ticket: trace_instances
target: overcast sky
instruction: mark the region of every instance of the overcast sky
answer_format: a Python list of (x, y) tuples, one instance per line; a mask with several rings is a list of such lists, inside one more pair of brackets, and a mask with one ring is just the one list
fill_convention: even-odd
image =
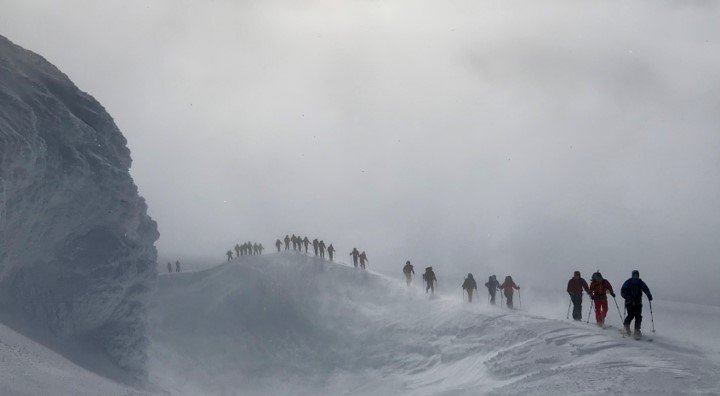
[(720, 3), (709, 1), (512, 1), (338, 0), (312, 1), (0, 0), (0, 34), (47, 58), (105, 106), (127, 138), (134, 162), (131, 172), (160, 228), (159, 252), (162, 258), (222, 257), (238, 241), (261, 241), (269, 249), (276, 238), (295, 232), (333, 242), (343, 257), (355, 246), (368, 252), (371, 268), (397, 274), (407, 258), (420, 268), (433, 264), (441, 281), (455, 282), (460, 273), (474, 272), (478, 278), (511, 272), (519, 284), (541, 283), (562, 290), (573, 270), (603, 270), (616, 287), (637, 267), (656, 294), (720, 305)]

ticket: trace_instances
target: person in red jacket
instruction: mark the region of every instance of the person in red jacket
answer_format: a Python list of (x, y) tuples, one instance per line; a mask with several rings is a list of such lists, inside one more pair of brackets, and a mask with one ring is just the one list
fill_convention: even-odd
[(596, 320), (598, 326), (603, 327), (605, 318), (607, 314), (608, 308), (607, 294), (609, 293), (613, 298), (615, 295), (612, 287), (608, 281), (602, 277), (601, 273), (598, 271), (592, 275), (590, 286), (589, 285), (591, 299), (594, 301)]
[(573, 319), (577, 321), (582, 320), (582, 296), (583, 288), (590, 296), (590, 291), (587, 283), (581, 276), (580, 271), (575, 271), (573, 277), (568, 281), (567, 290), (573, 304)]
[(500, 287), (504, 292), (506, 299), (506, 304), (507, 308), (513, 309), (513, 299), (514, 289), (518, 290), (521, 288), (515, 284), (511, 276), (507, 275), (504, 282)]

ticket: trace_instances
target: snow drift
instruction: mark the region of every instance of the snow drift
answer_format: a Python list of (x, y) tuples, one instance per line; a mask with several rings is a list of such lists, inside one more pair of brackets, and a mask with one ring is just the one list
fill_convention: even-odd
[(718, 364), (690, 344), (677, 344), (656, 336), (653, 343), (623, 338), (616, 329), (605, 329), (488, 307), (481, 292), (481, 303), (461, 304), (458, 281), (458, 295), (429, 299), (423, 290), (403, 287), (400, 277), (392, 279), (301, 254), (283, 253), (242, 258), (202, 272), (160, 275), (157, 293), (150, 311), (152, 345), (150, 351), (151, 380), (174, 394), (250, 395), (255, 394), (349, 394), (368, 395), (391, 394), (433, 395), (522, 394), (629, 394), (718, 393)]
[(100, 348), (118, 368), (136, 380), (146, 377), (146, 304), (156, 279), (154, 242), (158, 237), (156, 225), (146, 214), (146, 206), (128, 172), (131, 162), (125, 139), (103, 107), (89, 95), (79, 90), (66, 76), (40, 56), (19, 47), (0, 35), (0, 306), (5, 322), (27, 329), (42, 329), (33, 335), (57, 346), (71, 342), (90, 348)]

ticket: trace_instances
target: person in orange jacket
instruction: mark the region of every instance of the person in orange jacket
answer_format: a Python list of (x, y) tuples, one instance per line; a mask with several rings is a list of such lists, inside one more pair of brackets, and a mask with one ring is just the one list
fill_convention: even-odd
[(514, 289), (518, 290), (521, 288), (516, 285), (511, 276), (507, 275), (504, 282), (500, 287), (504, 292), (506, 299), (506, 306), (511, 309), (513, 309), (513, 299)]
[(602, 277), (601, 273), (598, 271), (592, 275), (591, 282), (589, 287), (591, 299), (592, 299), (594, 303), (596, 320), (598, 326), (603, 327), (605, 318), (607, 314), (608, 308), (607, 294), (609, 293), (614, 299), (615, 295), (612, 287), (608, 281)]

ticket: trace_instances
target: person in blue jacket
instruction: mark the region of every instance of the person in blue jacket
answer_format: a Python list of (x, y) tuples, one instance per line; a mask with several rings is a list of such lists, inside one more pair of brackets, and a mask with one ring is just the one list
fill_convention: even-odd
[(624, 329), (630, 336), (630, 324), (634, 318), (635, 321), (634, 332), (636, 338), (641, 336), (642, 308), (642, 294), (644, 292), (650, 302), (654, 299), (648, 287), (639, 276), (639, 270), (633, 270), (631, 278), (624, 282), (621, 288), (621, 295), (625, 300), (625, 304), (627, 311), (627, 315), (624, 321)]

